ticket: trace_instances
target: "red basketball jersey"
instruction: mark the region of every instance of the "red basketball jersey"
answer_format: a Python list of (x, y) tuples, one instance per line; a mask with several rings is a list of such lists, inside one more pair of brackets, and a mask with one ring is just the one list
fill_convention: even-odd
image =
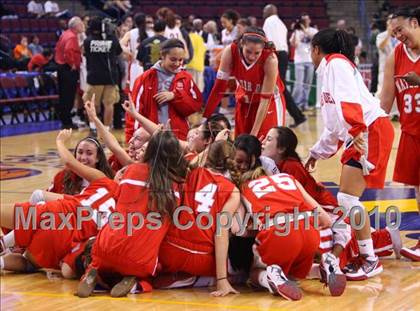
[[(189, 249), (200, 251), (212, 252), (214, 245), (214, 239), (217, 215), (222, 211), (225, 204), (228, 200), (235, 188), (234, 184), (221, 174), (215, 173), (205, 168), (200, 167), (193, 170), (188, 176), (185, 183), (184, 192), (184, 200), (182, 206), (189, 207), (192, 211), (192, 215), (187, 211), (181, 211), (177, 219), (181, 225), (192, 224), (191, 228), (184, 230), (174, 224), (171, 227), (167, 235), (167, 241)], [(197, 226), (197, 216), (202, 213), (208, 213), (209, 217), (203, 217), (200, 221), (200, 225), (205, 227), (209, 226), (208, 230)], [(213, 220), (211, 225), (209, 222), (209, 218)]]
[(295, 178), (287, 174), (280, 173), (272, 176), (264, 176), (246, 183), (242, 188), (241, 194), (243, 202), (251, 213), (260, 213), (269, 214), (270, 218), (275, 216), (278, 213), (293, 213), (295, 207), (299, 212), (310, 211), (314, 209), (306, 202), (296, 184)]
[[(399, 78), (395, 78), (395, 92), (400, 116), (401, 130), (416, 137), (420, 137), (420, 93), (419, 86), (414, 86), (410, 85), (403, 79)], [(394, 75), (404, 75), (412, 70), (418, 75), (420, 75), (420, 55), (415, 60), (408, 54), (407, 47), (401, 43), (395, 49), (395, 60)]]
[(73, 196), (79, 203), (76, 208), (81, 208), (85, 209), (89, 208), (89, 210), (82, 210), (82, 216), (87, 217), (91, 211), (91, 221), (86, 221), (82, 223), (81, 230), (77, 230), (75, 233), (75, 241), (82, 241), (96, 235), (98, 233), (98, 229), (104, 226), (108, 221), (109, 215), (115, 210), (116, 202), (114, 198), (118, 187), (117, 183), (107, 177), (102, 177), (90, 183), (89, 186), (82, 190), (80, 194)]
[[(274, 53), (271, 49), (264, 49), (258, 60), (249, 65), (246, 64), (241, 54), (240, 47), (235, 43), (231, 43), (232, 66), (231, 75), (235, 77), (238, 85), (236, 91), (236, 99), (250, 103), (259, 103), (260, 99), (260, 95), (265, 75), (264, 69), (265, 61), (270, 55)], [(277, 75), (276, 88), (274, 92), (281, 93), (284, 91), (284, 86), (279, 75)]]
[(281, 173), (285, 173), (290, 175), (294, 177), (305, 189), (319, 204), (328, 209), (338, 206), (338, 203), (335, 197), (321, 184), (317, 183), (311, 174), (305, 169), (303, 165), (298, 159), (292, 158), (288, 158), (278, 162), (277, 166)]

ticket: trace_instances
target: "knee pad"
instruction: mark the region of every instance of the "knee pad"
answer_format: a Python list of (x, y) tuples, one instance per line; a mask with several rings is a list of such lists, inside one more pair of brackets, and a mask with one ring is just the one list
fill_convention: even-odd
[(339, 206), (344, 207), (347, 212), (348, 214), (352, 208), (356, 206), (360, 206), (361, 207), (362, 205), (358, 197), (341, 192), (338, 192), (337, 197), (337, 199)]
[(31, 204), (35, 205), (36, 204), (40, 202), (45, 201), (43, 193), (43, 190), (38, 189), (33, 191), (29, 200)]

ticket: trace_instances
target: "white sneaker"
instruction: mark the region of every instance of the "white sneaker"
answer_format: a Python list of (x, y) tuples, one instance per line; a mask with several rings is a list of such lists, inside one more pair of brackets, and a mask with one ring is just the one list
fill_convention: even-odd
[(321, 281), (328, 287), (330, 292), (332, 296), (341, 296), (345, 290), (346, 284), (346, 277), (341, 270), (339, 266), (339, 260), (336, 256), (329, 252), (322, 254), (321, 259), (320, 267), (321, 277)]
[(269, 290), (273, 295), (277, 296), (279, 295), (283, 297), (288, 300), (299, 300), (302, 298), (302, 294), (301, 290), (297, 287), (295, 283), (288, 280), (284, 274), (281, 268), (277, 265), (271, 265), (266, 268), (267, 274), (267, 278), (269, 286)]
[(361, 263), (352, 264), (348, 264), (344, 269), (345, 274), (348, 280), (353, 281), (358, 281), (373, 277), (383, 272), (383, 267), (377, 256), (376, 259), (372, 261), (368, 260), (364, 258), (360, 258)]
[(405, 247), (401, 249), (401, 255), (413, 261), (417, 261), (416, 262), (420, 261), (420, 239), (416, 246), (409, 248)]

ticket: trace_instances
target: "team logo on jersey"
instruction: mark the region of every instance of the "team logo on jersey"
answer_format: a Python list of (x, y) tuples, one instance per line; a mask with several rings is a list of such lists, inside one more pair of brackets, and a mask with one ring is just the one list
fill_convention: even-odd
[(20, 168), (1, 167), (0, 170), (0, 180), (6, 180), (22, 178), (33, 176), (35, 176), (41, 174), (41, 171), (32, 169)]
[(176, 84), (176, 89), (181, 90), (184, 88), (183, 83), (180, 81), (179, 80)]
[(331, 95), (329, 94), (331, 93), (326, 92), (322, 92), (321, 97), (321, 106), (325, 104), (335, 104), (335, 103)]

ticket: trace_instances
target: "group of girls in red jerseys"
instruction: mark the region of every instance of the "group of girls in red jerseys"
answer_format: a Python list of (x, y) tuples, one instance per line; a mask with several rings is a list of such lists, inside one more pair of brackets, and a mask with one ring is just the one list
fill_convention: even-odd
[[(284, 125), (285, 115), (283, 95), (284, 86), (278, 76), (276, 57), (262, 30), (250, 26), (239, 39), (224, 50), (220, 69), (204, 113), (206, 119), (198, 126), (189, 128), (187, 117), (201, 109), (202, 97), (190, 75), (182, 69), (184, 46), (179, 40), (171, 39), (163, 43), (160, 61), (136, 80), (131, 98), (123, 104), (127, 117), (126, 132), (127, 150), (122, 148), (96, 115), (94, 100), (84, 103), (90, 122), (95, 122), (99, 136), (112, 153), (112, 171), (98, 139), (87, 137), (78, 143), (73, 154), (64, 146), (71, 136), (71, 130), (61, 130), (56, 139), (57, 150), (66, 168), (56, 175), (48, 191), (35, 190), (28, 202), (15, 204), (12, 208), (2, 208), (0, 225), (6, 233), (1, 238), (1, 270), (31, 272), (41, 269), (60, 270), (64, 278), (81, 278), (76, 292), (79, 297), (90, 297), (97, 286), (110, 290), (111, 297), (121, 297), (130, 293), (190, 286), (215, 286), (214, 297), (238, 292), (233, 286), (245, 283), (253, 287), (266, 288), (271, 294), (298, 301), (303, 295), (295, 280), (318, 277), (335, 297), (343, 294), (347, 280), (362, 280), (379, 274), (383, 269), (377, 256), (390, 255), (394, 250), (398, 257), (401, 244), (398, 230), (388, 228), (372, 232), (368, 221), (359, 231), (350, 228), (346, 215), (334, 212), (339, 205), (347, 212), (351, 206), (361, 206), (359, 198), (366, 187), (383, 187), (393, 132), (379, 103), (367, 92), (353, 63), (351, 40), (345, 32), (330, 30), (321, 31), (312, 39), (312, 58), (323, 82), (322, 113), (326, 126), (305, 167), (296, 151), (298, 143), (296, 135)], [(339, 193), (337, 199), (307, 171), (318, 160), (333, 156), (344, 142), (345, 147)], [(211, 115), (222, 97), (230, 75), (237, 79), (234, 140), (228, 119), (221, 115)], [(349, 92), (339, 83), (348, 80)], [(344, 77), (334, 78), (337, 69)], [(360, 212), (356, 220), (362, 222)]]

